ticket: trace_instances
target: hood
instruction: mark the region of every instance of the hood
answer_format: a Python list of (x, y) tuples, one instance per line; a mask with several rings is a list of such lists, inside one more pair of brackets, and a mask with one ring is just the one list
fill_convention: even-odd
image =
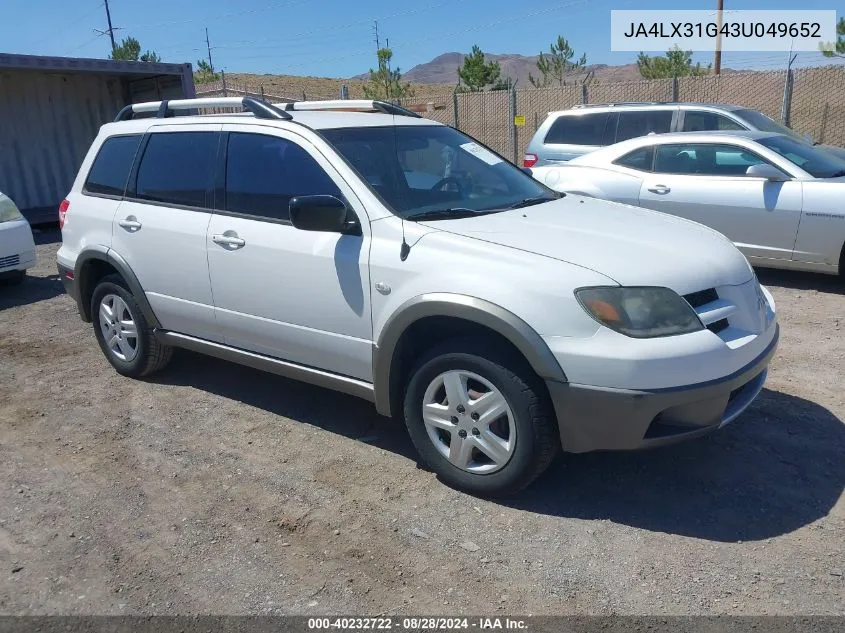
[(746, 259), (730, 241), (718, 232), (693, 222), (656, 212), (620, 204), (568, 194), (565, 198), (536, 206), (477, 217), (425, 223), (440, 230), (545, 256), (593, 270), (627, 286), (664, 286), (683, 294), (722, 285), (739, 285), (751, 279), (753, 272)]

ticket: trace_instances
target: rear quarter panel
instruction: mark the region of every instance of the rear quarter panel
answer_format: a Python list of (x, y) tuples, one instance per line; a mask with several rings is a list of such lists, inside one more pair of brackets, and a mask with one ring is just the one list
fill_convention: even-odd
[(586, 166), (572, 165), (550, 166), (532, 170), (532, 175), (540, 182), (557, 191), (580, 194), (592, 197), (633, 205), (638, 205), (642, 178), (627, 173)]

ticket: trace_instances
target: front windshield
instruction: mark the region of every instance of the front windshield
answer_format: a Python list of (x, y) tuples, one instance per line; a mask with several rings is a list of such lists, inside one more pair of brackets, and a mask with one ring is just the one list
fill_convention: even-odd
[(328, 129), (320, 132), (356, 170), (364, 182), (399, 216), (410, 219), (439, 216), (444, 218), (466, 216), (484, 212), (489, 213), (554, 199), (559, 196), (507, 161), (453, 128), (436, 125), (407, 125), (403, 126)]
[(738, 116), (750, 124), (756, 130), (781, 134), (788, 136), (806, 144), (807, 140), (795, 131), (777, 122), (759, 111), (746, 109), (733, 112)]
[(757, 140), (760, 144), (774, 151), (816, 178), (829, 178), (845, 176), (845, 161), (821, 149), (796, 141), (792, 137), (778, 136), (765, 137)]

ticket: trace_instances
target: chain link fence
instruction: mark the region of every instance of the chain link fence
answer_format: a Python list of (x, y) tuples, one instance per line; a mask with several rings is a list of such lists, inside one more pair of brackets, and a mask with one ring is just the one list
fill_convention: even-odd
[[(550, 112), (568, 109), (576, 105), (633, 102), (701, 102), (733, 104), (760, 111), (821, 143), (845, 146), (845, 64), (789, 71), (733, 72), (708, 76), (606, 83), (591, 81), (551, 88), (511, 90), (414, 96), (397, 99), (396, 103), (423, 116), (460, 129), (518, 164), (531, 138)], [(338, 99), (340, 94), (269, 94), (260, 86), (230, 83), (223, 80), (198, 86), (197, 96), (253, 96), (275, 102)]]

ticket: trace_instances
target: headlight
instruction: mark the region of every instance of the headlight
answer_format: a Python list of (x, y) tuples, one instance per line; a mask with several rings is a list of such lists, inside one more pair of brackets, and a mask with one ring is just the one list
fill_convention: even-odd
[(656, 287), (594, 287), (578, 289), (575, 293), (578, 300), (587, 313), (600, 323), (616, 331), (634, 338), (650, 338), (686, 334), (704, 329), (703, 325), (693, 309), (682, 297), (668, 288)]
[(3, 194), (0, 194), (0, 223), (20, 219), (23, 217), (17, 207), (12, 200)]

